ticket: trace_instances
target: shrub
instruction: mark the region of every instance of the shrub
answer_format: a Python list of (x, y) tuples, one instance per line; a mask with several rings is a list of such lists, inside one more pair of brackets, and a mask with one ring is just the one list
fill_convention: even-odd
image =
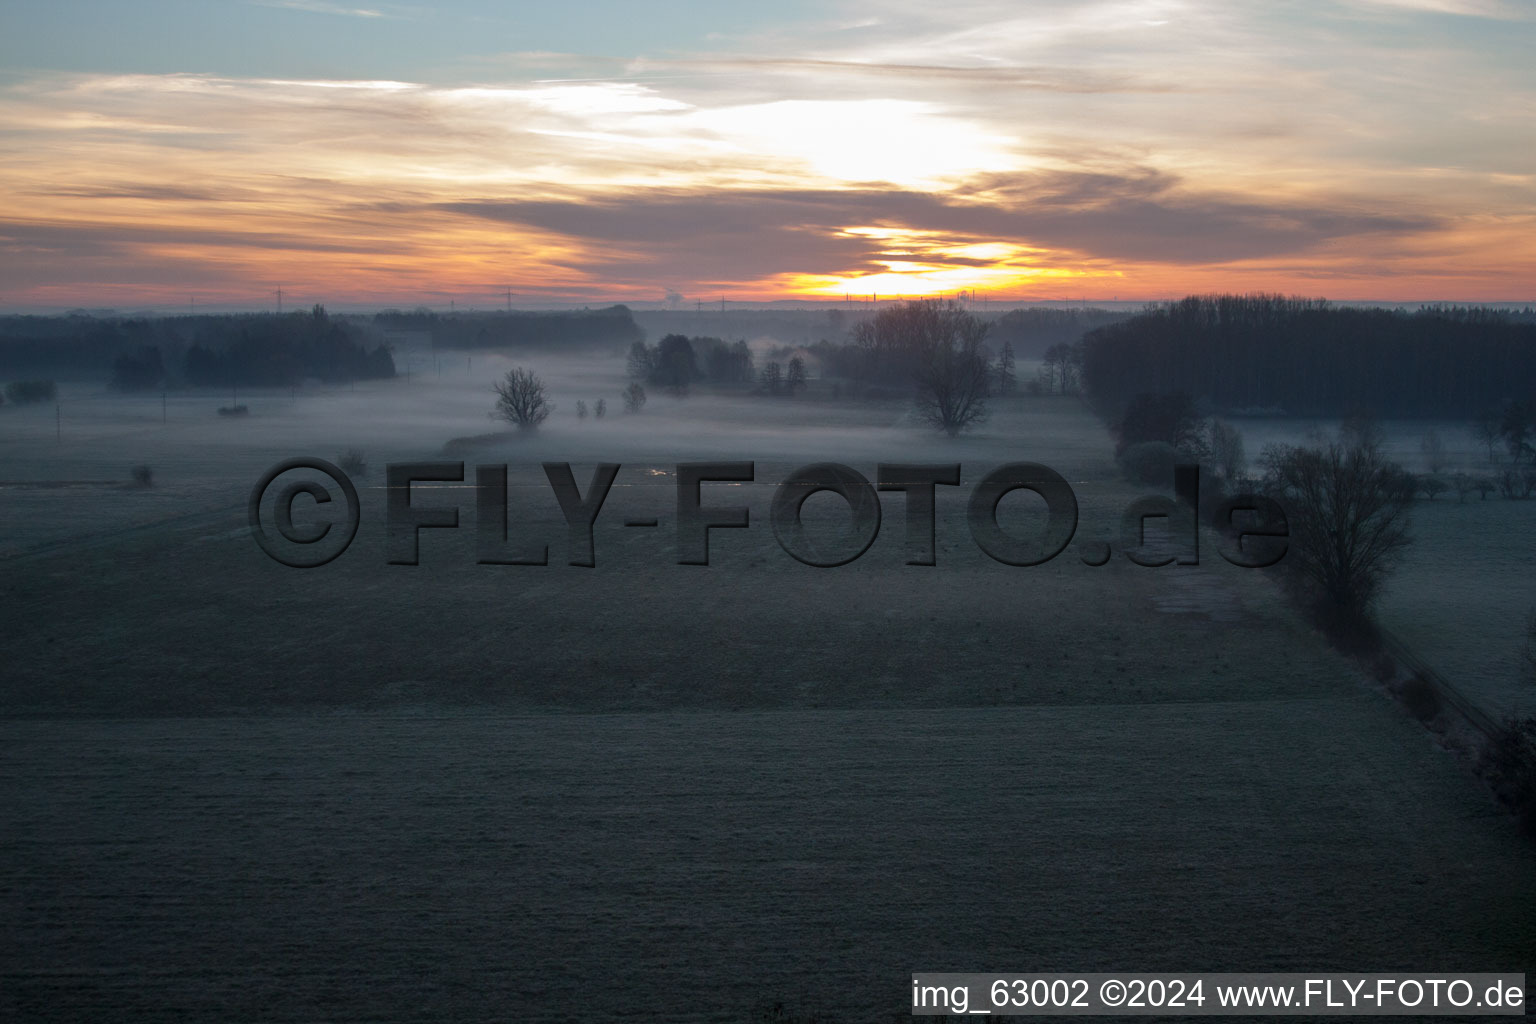
[(134, 485), (143, 488), (148, 488), (153, 486), (153, 469), (147, 465), (135, 465), (130, 472), (131, 478)]
[(14, 404), (28, 404), (55, 400), (57, 394), (56, 383), (51, 380), (23, 380), (12, 382), (5, 387), (5, 397)]
[(1124, 477), (1133, 483), (1167, 487), (1172, 485), (1175, 465), (1181, 460), (1180, 452), (1171, 444), (1160, 440), (1133, 444), (1123, 450), (1117, 460)]
[(248, 406), (241, 404), (230, 406), (222, 406), (217, 409), (220, 416), (244, 416), (249, 414)]
[(338, 466), (349, 475), (364, 476), (368, 475), (368, 467), (364, 453), (360, 449), (350, 448), (338, 458)]
[(1479, 769), (1492, 786), (1496, 794), (1515, 814), (1523, 832), (1536, 837), (1536, 718), (1528, 717), (1519, 720), (1509, 716), (1485, 743), (1479, 761)]

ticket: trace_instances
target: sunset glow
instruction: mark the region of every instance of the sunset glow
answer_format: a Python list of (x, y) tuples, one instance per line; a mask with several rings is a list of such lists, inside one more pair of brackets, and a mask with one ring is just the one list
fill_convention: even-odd
[[(166, 32), (240, 32), (242, 20), (295, 33), (365, 35), (375, 47), (344, 46), (329, 74), (305, 74), (274, 50), (262, 75), (159, 54), (88, 69), (36, 42), (51, 16), (11, 9), (0, 16), (10, 47), (0, 97), (1, 306), (12, 308), (209, 304), (259, 308), (280, 285), (298, 301), (369, 304), (497, 303), (509, 289), (522, 303), (797, 298), (974, 292), (1000, 299), (1148, 299), (1211, 290), (1266, 290), (1384, 301), (1536, 299), (1536, 85), (1528, 58), (1533, 24), (1516, 5), (1349, 2), (1258, 10), (1182, 0), (1131, 0), (1119, 3), (947, 5), (943, 18), (919, 4), (836, 3), (829, 13), (713, 28), (705, 15), (692, 35), (626, 53), (561, 51), (558, 26), (535, 30), (487, 5), (453, 4), (405, 10), (209, 5), (189, 23), (148, 24)], [(409, 43), (455, 31), (461, 50), (426, 67)], [(611, 4), (568, 4), (571, 21), (616, 16)]]

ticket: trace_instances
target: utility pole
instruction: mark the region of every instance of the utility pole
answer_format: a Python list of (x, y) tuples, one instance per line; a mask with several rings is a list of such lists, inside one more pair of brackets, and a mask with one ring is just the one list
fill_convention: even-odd
[(282, 289), (279, 285), (276, 290), (277, 308), (277, 312), (280, 316), (282, 312)]
[(62, 438), (62, 433), (61, 420), (62, 416), (61, 411), (61, 401), (56, 401), (56, 442), (61, 442)]
[(165, 390), (162, 390), (162, 424), (167, 423), (167, 403)]
[(511, 300), (512, 294), (509, 286), (506, 290), (506, 309), (509, 314), (511, 311)]

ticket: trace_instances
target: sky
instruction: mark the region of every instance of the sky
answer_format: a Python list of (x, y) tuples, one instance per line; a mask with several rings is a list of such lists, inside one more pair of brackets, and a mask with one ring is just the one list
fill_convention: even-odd
[(0, 3), (0, 310), (108, 307), (270, 308), (280, 287), (287, 305), (477, 307), (564, 303), (849, 300), (963, 293), (998, 301), (1146, 301), (1214, 291), (1267, 291), (1351, 301), (1536, 301), (1536, 3), (1513, 0), (1356, 0), (1250, 3), (1209, 0), (833, 0), (753, 4), (576, 0), (547, 4), (271, 0), (5, 3)]

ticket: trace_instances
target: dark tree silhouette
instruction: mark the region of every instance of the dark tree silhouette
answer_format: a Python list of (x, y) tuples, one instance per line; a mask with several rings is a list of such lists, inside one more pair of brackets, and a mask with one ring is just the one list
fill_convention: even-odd
[(1002, 396), (1009, 396), (1015, 392), (1017, 384), (1015, 370), (1015, 358), (1012, 342), (1004, 339), (996, 365), (995, 372), (997, 393)]
[(1208, 428), (1210, 457), (1213, 465), (1226, 481), (1234, 481), (1243, 476), (1246, 469), (1246, 458), (1241, 432), (1236, 428), (1222, 419), (1212, 419)]
[(629, 414), (637, 414), (642, 410), (647, 401), (647, 397), (644, 387), (637, 381), (632, 381), (623, 392), (624, 411)]
[(1478, 416), (1470, 425), (1470, 431), (1474, 439), (1486, 447), (1489, 461), (1494, 461), (1494, 447), (1501, 438), (1500, 427), (1500, 416), (1498, 410), (1493, 410)]
[(548, 402), (545, 384), (532, 371), (517, 367), (508, 372), (503, 380), (497, 382), (492, 386), (498, 397), (495, 409), (495, 415), (515, 425), (519, 430), (532, 431), (548, 418), (554, 407)]
[(792, 396), (796, 391), (805, 389), (807, 385), (807, 372), (803, 358), (797, 355), (790, 359), (785, 380), (785, 387)]
[(783, 375), (781, 365), (776, 361), (769, 361), (764, 365), (761, 376), (761, 383), (770, 395), (776, 395), (780, 393), (783, 387)]
[(1117, 415), (1137, 392), (1184, 391), (1220, 409), (1279, 408), (1292, 415), (1337, 417), (1362, 406), (1381, 416), (1411, 418), (1469, 418), (1506, 399), (1530, 397), (1517, 390), (1536, 378), (1536, 324), (1524, 315), (1488, 309), (1429, 307), (1414, 312), (1330, 306), (1327, 302), (1266, 295), (1197, 296), (1153, 307), (1134, 318), (1090, 331), (1083, 339), (1083, 382), (1095, 406), (1108, 418)]
[(637, 340), (631, 344), (627, 358), (627, 373), (632, 380), (641, 381), (650, 381), (654, 366), (653, 350), (647, 347), (643, 340)]
[(1132, 445), (1150, 442), (1164, 442), (1190, 455), (1204, 456), (1205, 441), (1202, 435), (1202, 421), (1190, 396), (1182, 392), (1156, 394), (1144, 393), (1132, 399), (1123, 415), (1112, 427), (1117, 441), (1116, 456)]
[(881, 313), (875, 318), (877, 326), (911, 348), (917, 410), (923, 421), (953, 437), (985, 420), (987, 414), (986, 403), (990, 375), (989, 362), (983, 343), (990, 326), (951, 300), (918, 300)]
[(160, 350), (157, 346), (143, 346), (134, 351), (122, 353), (113, 362), (111, 386), (117, 390), (132, 391), (150, 390), (160, 387), (164, 380), (165, 371)]
[(1076, 388), (1077, 376), (1078, 353), (1073, 346), (1066, 343), (1057, 343), (1046, 350), (1043, 358), (1047, 379), (1047, 386), (1061, 394), (1067, 394)]
[(1292, 544), (1288, 562), (1299, 577), (1324, 624), (1337, 629), (1354, 629), (1363, 623), (1381, 587), (1410, 541), (1408, 530), (1413, 483), (1401, 467), (1385, 458), (1379, 445), (1369, 438), (1342, 436), (1317, 446), (1269, 446), (1262, 459), (1267, 470), (1264, 487), (1286, 510)]
[(700, 376), (693, 347), (688, 338), (680, 334), (671, 334), (662, 338), (654, 354), (654, 361), (650, 381), (679, 397), (687, 395), (691, 384)]

